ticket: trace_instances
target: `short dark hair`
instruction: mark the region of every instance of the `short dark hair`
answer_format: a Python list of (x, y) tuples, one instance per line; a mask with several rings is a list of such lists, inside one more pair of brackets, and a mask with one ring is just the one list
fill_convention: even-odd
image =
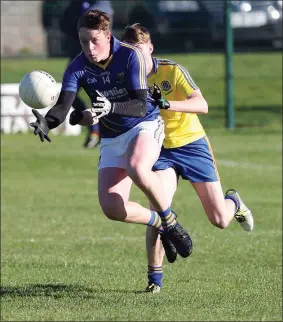
[(106, 13), (102, 11), (98, 10), (90, 10), (87, 12), (78, 20), (77, 30), (78, 32), (80, 28), (84, 28), (96, 30), (101, 30), (105, 32), (110, 32), (111, 21), (110, 16)]
[(151, 37), (149, 32), (147, 28), (138, 23), (137, 23), (130, 25), (126, 26), (126, 27), (122, 36), (122, 41), (124, 41), (131, 44), (141, 44), (149, 42), (151, 43)]

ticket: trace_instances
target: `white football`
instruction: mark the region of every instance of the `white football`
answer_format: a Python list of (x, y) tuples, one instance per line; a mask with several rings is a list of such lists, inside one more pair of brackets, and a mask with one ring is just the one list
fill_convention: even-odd
[(20, 97), (24, 103), (32, 108), (36, 109), (40, 109), (53, 106), (57, 99), (58, 93), (55, 79), (48, 73), (40, 70), (36, 70), (26, 74), (22, 79), (19, 86), (19, 93)]

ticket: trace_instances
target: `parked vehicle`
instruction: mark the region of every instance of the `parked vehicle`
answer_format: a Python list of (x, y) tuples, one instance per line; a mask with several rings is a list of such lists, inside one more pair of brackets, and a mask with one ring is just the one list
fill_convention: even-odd
[[(223, 0), (166, 1), (150, 0), (144, 1), (136, 1), (136, 5), (132, 4), (127, 16), (127, 23), (139, 22), (151, 29), (155, 36), (159, 48), (166, 50), (173, 48), (176, 50), (187, 50), (195, 48), (210, 48), (222, 46), (225, 40), (225, 25), (224, 18), (225, 9)], [(235, 46), (270, 46), (282, 48), (282, 1), (248, 0), (250, 1), (232, 1), (232, 10), (231, 21), (234, 32)], [(119, 19), (116, 14), (114, 19)]]

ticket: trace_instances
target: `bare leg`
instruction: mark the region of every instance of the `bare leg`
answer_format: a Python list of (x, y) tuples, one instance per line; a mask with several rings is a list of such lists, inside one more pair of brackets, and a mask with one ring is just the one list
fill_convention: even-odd
[(218, 180), (217, 182), (212, 182), (192, 183), (193, 186), (201, 202), (206, 213), (208, 218), (212, 224), (221, 229), (225, 228), (229, 225), (233, 218), (236, 210), (235, 204), (232, 200), (228, 199), (224, 199), (223, 191), (222, 190), (221, 184)]
[(132, 184), (132, 180), (128, 177), (125, 169), (117, 168), (105, 168), (98, 171), (98, 189), (99, 201), (102, 209), (105, 215), (110, 219), (130, 223), (134, 223), (147, 224), (151, 217), (151, 211), (148, 209), (143, 207), (137, 203), (129, 201), (130, 190)]
[(158, 158), (159, 157), (160, 149), (159, 145), (156, 139), (151, 134), (147, 133), (141, 133), (135, 138), (134, 138), (130, 144), (129, 151), (129, 157), (128, 161), (127, 172), (133, 181), (146, 195), (156, 211), (163, 211), (169, 208), (170, 203), (168, 202), (163, 185), (162, 185), (159, 177), (156, 173), (152, 171), (152, 167)]
[[(165, 252), (161, 241), (160, 236), (155, 228), (151, 227), (147, 227), (146, 236), (146, 246), (148, 262), (148, 291), (153, 291), (150, 287), (157, 288), (152, 283), (161, 287), (162, 285), (163, 271), (162, 266)], [(160, 177), (163, 187), (165, 188), (167, 200), (171, 203), (174, 195), (177, 188), (177, 178), (174, 169), (170, 168), (165, 170), (155, 172)]]

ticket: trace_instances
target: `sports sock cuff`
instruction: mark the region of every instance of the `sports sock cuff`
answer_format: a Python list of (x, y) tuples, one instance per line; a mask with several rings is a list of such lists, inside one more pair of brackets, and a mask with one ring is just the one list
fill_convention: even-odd
[(148, 283), (151, 284), (153, 283), (159, 286), (160, 287), (162, 287), (162, 283), (163, 275), (162, 271), (160, 272), (150, 272), (149, 270), (148, 275)]
[(168, 216), (171, 212), (171, 208), (169, 206), (169, 208), (163, 211), (159, 211), (156, 213), (158, 213), (160, 217), (164, 217)]
[(156, 218), (156, 214), (155, 211), (151, 210), (151, 217), (148, 223), (147, 224), (148, 226), (152, 226)]
[(161, 269), (164, 267), (160, 266), (152, 266), (148, 265), (148, 270), (157, 271), (163, 270)]
[(229, 195), (225, 196), (225, 199), (229, 199), (233, 201), (235, 203), (236, 209), (235, 214), (237, 212), (240, 206), (239, 203), (238, 199), (236, 198), (232, 195)]

